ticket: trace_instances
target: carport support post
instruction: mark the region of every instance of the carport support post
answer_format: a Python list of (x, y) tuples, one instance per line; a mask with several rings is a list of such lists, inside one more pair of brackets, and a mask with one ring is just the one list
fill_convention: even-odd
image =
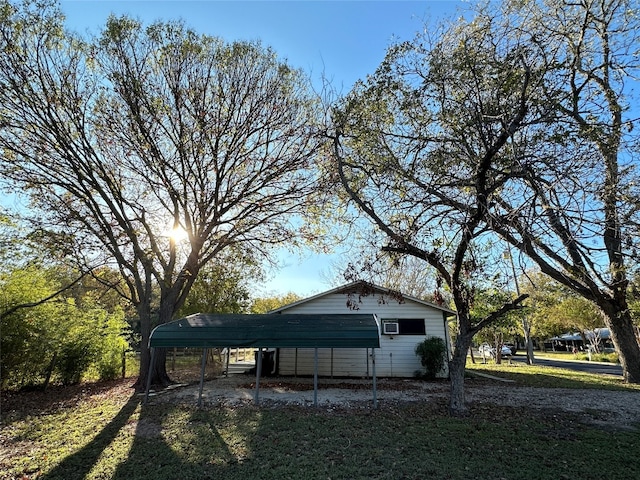
[(372, 348), (372, 355), (371, 353), (372, 360), (372, 364), (373, 386), (373, 403), (374, 409), (377, 409), (377, 383), (376, 379), (375, 358), (375, 348)]
[(255, 397), (254, 397), (256, 404), (259, 404), (259, 383), (261, 374), (262, 366), (262, 350), (261, 346), (258, 350), (256, 369), (256, 386)]
[(366, 378), (369, 378), (370, 374), (369, 369), (369, 349), (367, 346), (366, 351)]
[(152, 372), (152, 368), (154, 364), (155, 356), (155, 348), (151, 346), (150, 351), (151, 351), (150, 356), (150, 361), (149, 368), (147, 374), (147, 381), (145, 394), (144, 403), (145, 404), (147, 403), (151, 384)]
[(202, 396), (204, 380), (206, 362), (207, 354), (207, 347), (203, 348), (203, 352), (201, 366), (200, 386), (199, 389), (198, 406), (200, 409), (202, 402)]
[(318, 407), (317, 406), (317, 401), (318, 379), (318, 349), (316, 346), (314, 353), (314, 406)]

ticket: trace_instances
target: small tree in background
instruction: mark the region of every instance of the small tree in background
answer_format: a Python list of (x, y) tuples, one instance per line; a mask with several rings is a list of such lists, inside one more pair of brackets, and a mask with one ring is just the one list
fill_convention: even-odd
[[(482, 329), (476, 336), (477, 341), (490, 343), (495, 350), (495, 360), (497, 364), (501, 363), (502, 348), (506, 339), (515, 337), (518, 331), (518, 326), (517, 317), (522, 311), (513, 311), (506, 314), (499, 319)], [(493, 311), (508, 300), (510, 296), (509, 292), (497, 289), (487, 289), (476, 293), (476, 297), (472, 311), (475, 316), (481, 317)]]
[(94, 362), (94, 365), (101, 380), (110, 380), (118, 378), (122, 375), (123, 363), (123, 356), (130, 347), (125, 335), (130, 334), (122, 309), (110, 314), (103, 312), (100, 318), (98, 319), (100, 326), (98, 349), (98, 354)]
[(250, 313), (257, 314), (263, 314), (294, 302), (301, 300), (303, 297), (300, 296), (292, 292), (289, 292), (283, 295), (276, 295), (268, 297), (255, 298), (252, 302), (250, 309)]
[(181, 317), (197, 313), (243, 313), (249, 310), (251, 302), (251, 282), (260, 280), (263, 274), (260, 265), (250, 257), (239, 252), (231, 252), (222, 258), (213, 260), (201, 270), (190, 291), (183, 306), (179, 309), (176, 316)]

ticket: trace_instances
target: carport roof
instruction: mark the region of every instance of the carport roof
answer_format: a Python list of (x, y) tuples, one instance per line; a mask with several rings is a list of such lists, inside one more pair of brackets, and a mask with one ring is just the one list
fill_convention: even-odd
[(266, 314), (260, 315), (238, 314), (194, 314), (184, 318), (158, 326), (152, 331), (149, 342), (149, 347), (199, 347), (204, 348), (217, 347), (296, 348), (314, 347), (321, 348), (379, 348), (379, 334), (374, 315), (354, 314), (329, 314), (325, 315), (291, 314)]

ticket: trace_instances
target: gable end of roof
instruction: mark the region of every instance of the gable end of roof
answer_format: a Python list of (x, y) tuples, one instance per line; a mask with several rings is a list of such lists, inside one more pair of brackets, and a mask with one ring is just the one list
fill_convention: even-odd
[(351, 294), (370, 295), (378, 293), (386, 295), (400, 303), (404, 303), (405, 299), (426, 306), (439, 310), (450, 315), (456, 315), (455, 311), (446, 307), (442, 306), (413, 297), (394, 290), (376, 285), (369, 282), (361, 281), (357, 281), (349, 284), (343, 285), (332, 289), (272, 310), (267, 313), (274, 314), (283, 313), (287, 310), (296, 306), (304, 304), (329, 295), (338, 294), (343, 294), (347, 295)]

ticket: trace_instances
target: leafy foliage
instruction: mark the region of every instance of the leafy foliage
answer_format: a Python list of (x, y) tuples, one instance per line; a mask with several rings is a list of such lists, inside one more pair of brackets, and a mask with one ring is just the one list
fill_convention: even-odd
[[(522, 311), (513, 311), (507, 313), (500, 318), (485, 327), (477, 334), (475, 338), (479, 343), (486, 342), (493, 346), (496, 352), (501, 352), (502, 345), (507, 341), (514, 338), (519, 331), (519, 321)], [(501, 291), (492, 289), (482, 291), (476, 293), (473, 309), (474, 315), (481, 317), (497, 309), (511, 298), (511, 292)]]
[(253, 298), (250, 309), (250, 312), (256, 314), (263, 314), (302, 299), (302, 297), (292, 292), (289, 292), (283, 295), (278, 295), (270, 297)]
[[(257, 258), (269, 257), (273, 245), (297, 240), (298, 229), (294, 218), (303, 211), (316, 180), (312, 165), (321, 144), (316, 132), (320, 110), (305, 74), (279, 59), (273, 50), (257, 42), (231, 42), (199, 34), (177, 21), (145, 25), (129, 17), (111, 17), (98, 37), (81, 36), (64, 30), (63, 18), (54, 0), (2, 4), (0, 20), (0, 98), (3, 133), (0, 137), (0, 172), (34, 201), (33, 217), (53, 245), (83, 268), (116, 263), (125, 285), (117, 290), (135, 305), (140, 323), (142, 360), (140, 384), (144, 384), (149, 357), (147, 343), (153, 323), (170, 321), (179, 310), (203, 267), (230, 249), (245, 249)], [(162, 360), (150, 370), (156, 382), (169, 382)], [(187, 233), (186, 242), (178, 242), (166, 232), (179, 227)]]
[(420, 357), (422, 366), (425, 367), (425, 371), (424, 375), (426, 379), (434, 379), (444, 366), (446, 361), (446, 346), (444, 340), (439, 337), (429, 337), (416, 345), (415, 350), (416, 355)]
[(527, 314), (532, 324), (533, 334), (539, 338), (547, 338), (571, 331), (580, 331), (593, 330), (604, 326), (604, 320), (601, 313), (595, 305), (574, 292), (544, 275), (531, 272), (523, 282), (523, 290), (530, 294), (528, 305)]
[[(128, 345), (123, 335), (128, 328), (122, 310), (108, 311), (88, 299), (79, 306), (73, 298), (56, 296), (56, 299), (39, 305), (14, 311), (7, 315), (2, 314), (1, 323), (2, 335), (0, 339), (0, 367), (2, 371), (2, 388), (16, 388), (58, 381), (67, 384), (78, 383), (90, 367), (96, 367), (101, 379), (115, 378), (120, 372), (122, 363), (121, 358)], [(35, 266), (31, 266), (0, 273), (0, 283), (7, 309), (16, 304), (37, 301), (59, 288), (59, 278), (55, 269), (46, 270)]]
[(251, 302), (251, 293), (250, 286), (251, 282), (259, 280), (262, 276), (261, 270), (254, 260), (235, 254), (229, 254), (222, 258), (213, 260), (201, 270), (177, 316), (181, 317), (195, 313), (243, 313), (248, 310)]
[[(52, 353), (48, 347), (54, 342), (53, 336), (49, 334), (52, 325), (49, 319), (57, 313), (57, 307), (49, 303), (32, 308), (25, 312), (15, 312), (9, 315), (2, 315), (0, 327), (2, 331), (0, 338), (0, 367), (2, 371), (2, 387), (28, 385), (42, 379), (43, 372), (48, 365), (47, 360), (51, 361)], [(44, 271), (32, 267), (18, 269), (0, 273), (0, 288), (3, 293), (3, 311), (14, 304), (25, 303), (47, 296), (52, 292), (52, 288)]]

